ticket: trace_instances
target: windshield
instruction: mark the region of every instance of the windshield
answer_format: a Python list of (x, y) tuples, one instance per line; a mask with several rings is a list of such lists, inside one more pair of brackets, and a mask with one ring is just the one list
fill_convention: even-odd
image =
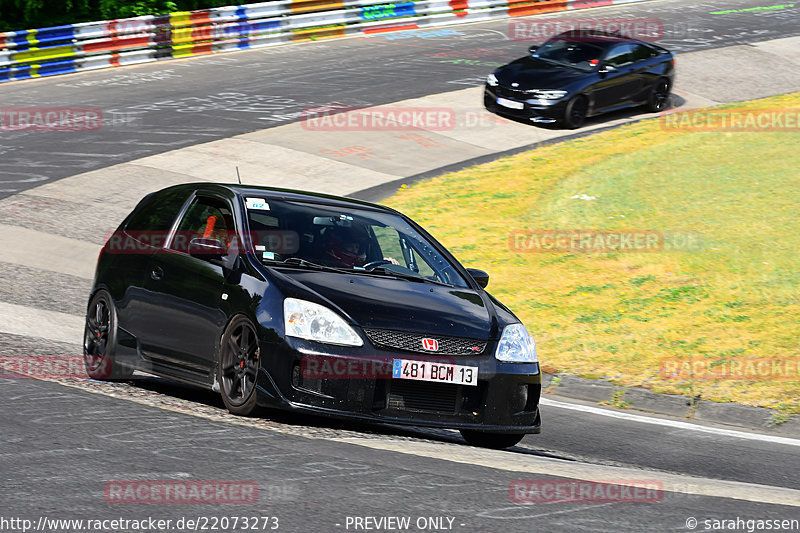
[(261, 262), (272, 266), (281, 265), (297, 268), (323, 268), (336, 272), (380, 275), (414, 280), (435, 282), (465, 288), (469, 286), (449, 261), (424, 237), (400, 216), (364, 209), (247, 197), (248, 248)]
[(563, 39), (556, 38), (546, 42), (540, 47), (536, 51), (533, 56), (546, 61), (551, 62), (585, 71), (591, 71), (598, 65), (604, 51), (603, 47), (597, 45), (587, 41)]

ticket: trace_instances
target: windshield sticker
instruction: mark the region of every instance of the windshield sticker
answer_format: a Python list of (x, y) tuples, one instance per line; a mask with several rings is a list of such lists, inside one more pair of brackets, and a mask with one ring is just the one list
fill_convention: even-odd
[(264, 199), (260, 198), (246, 198), (246, 208), (249, 210), (258, 210), (269, 211), (270, 209), (269, 204)]
[(275, 253), (271, 252), (263, 252), (263, 256), (262, 254), (263, 259), (272, 260), (276, 259), (275, 258)]
[(266, 251), (266, 246), (262, 245), (256, 245), (255, 247), (256, 251)]

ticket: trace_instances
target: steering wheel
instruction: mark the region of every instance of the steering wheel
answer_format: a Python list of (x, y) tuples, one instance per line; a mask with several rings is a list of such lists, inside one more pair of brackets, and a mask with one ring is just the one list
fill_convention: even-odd
[(363, 267), (366, 270), (371, 270), (379, 266), (387, 264), (392, 264), (392, 262), (387, 260), (376, 260), (365, 264)]

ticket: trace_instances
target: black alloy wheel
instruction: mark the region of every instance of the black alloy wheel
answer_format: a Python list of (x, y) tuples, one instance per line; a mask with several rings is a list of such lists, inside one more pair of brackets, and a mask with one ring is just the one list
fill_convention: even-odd
[(669, 82), (665, 79), (661, 78), (652, 87), (648, 100), (647, 109), (651, 112), (660, 112), (666, 109), (669, 103), (670, 91)]
[(256, 380), (258, 373), (260, 353), (255, 329), (249, 319), (240, 316), (233, 319), (223, 335), (220, 348), (218, 374), (223, 402), (231, 413), (244, 416), (252, 416), (257, 412), (256, 397)]
[(584, 124), (588, 110), (588, 99), (582, 95), (578, 95), (570, 99), (566, 107), (563, 122), (566, 127), (570, 129), (576, 129), (580, 127)]
[(96, 293), (89, 303), (86, 319), (83, 352), (83, 359), (86, 372), (90, 378), (99, 380), (122, 379), (130, 377), (133, 372), (133, 368), (119, 364), (114, 357), (116, 349), (117, 333), (117, 314), (111, 296), (106, 291), (102, 290)]

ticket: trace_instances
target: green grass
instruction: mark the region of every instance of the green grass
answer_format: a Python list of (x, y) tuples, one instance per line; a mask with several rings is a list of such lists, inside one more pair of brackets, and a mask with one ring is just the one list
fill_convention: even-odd
[[(625, 386), (636, 385), (708, 399), (779, 408), (784, 412), (800, 413), (800, 380), (792, 379), (721, 380), (665, 377), (661, 373), (664, 360), (699, 361), (708, 364), (755, 358), (800, 360), (800, 267), (800, 132), (686, 132), (666, 130), (656, 118), (566, 143), (542, 148), (405, 187), (386, 203), (414, 217), (455, 253), (465, 265), (487, 269), (491, 275), (489, 290), (517, 313), (536, 338), (543, 367), (585, 376), (605, 377)], [(509, 238), (514, 229), (650, 230), (664, 234), (664, 249), (651, 253), (521, 252), (511, 248)], [(730, 111), (785, 108), (800, 109), (800, 93), (724, 107)], [(572, 199), (583, 193), (595, 200)]]

